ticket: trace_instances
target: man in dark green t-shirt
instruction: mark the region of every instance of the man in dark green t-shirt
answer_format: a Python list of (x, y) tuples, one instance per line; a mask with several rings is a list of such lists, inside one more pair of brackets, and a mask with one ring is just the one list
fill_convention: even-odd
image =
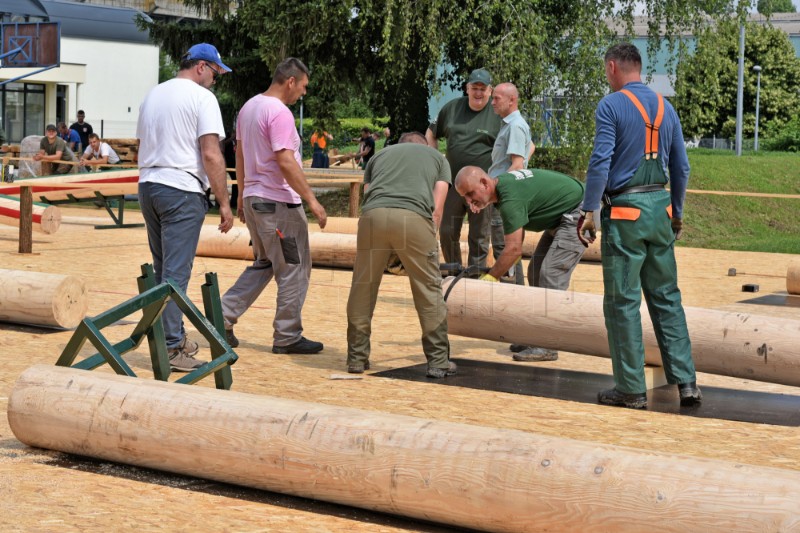
[[(451, 100), (440, 110), (436, 122), (429, 127), (426, 136), (429, 146), (438, 147), (438, 139), (444, 138), (447, 142), (446, 153), (453, 178), (464, 166), (475, 165), (487, 171), (492, 164), (492, 152), (502, 121), (489, 104), (492, 97), (491, 75), (484, 69), (476, 69), (470, 74), (467, 84), (467, 96)], [(471, 212), (461, 197), (451, 188), (446, 199), (440, 233), (440, 242), (445, 261), (462, 264), (460, 239), (464, 216), (467, 215), (469, 223), (468, 250), (468, 264), (484, 266), (488, 255), (490, 230), (491, 209), (478, 213)]]
[(347, 368), (349, 373), (363, 373), (369, 366), (371, 321), (383, 272), (390, 255), (397, 254), (410, 279), (415, 307), (421, 324), (423, 350), (428, 362), (427, 377), (442, 378), (456, 373), (456, 365), (449, 361), (449, 342), (447, 334), (447, 309), (443, 299), (436, 232), (441, 220), (443, 207), (451, 179), (449, 163), (439, 152), (427, 146), (424, 136), (419, 133), (407, 133), (400, 137), (399, 144), (382, 149), (369, 161), (364, 174), (364, 201), (358, 226), (357, 251), (347, 306), (348, 330)]
[[(528, 268), (528, 281), (531, 286), (553, 289), (564, 290), (568, 288), (571, 275), (586, 249), (577, 236), (577, 224), (585, 186), (574, 178), (557, 172), (538, 169), (525, 169), (504, 173), (493, 179), (479, 167), (469, 166), (463, 168), (456, 176), (454, 187), (469, 205), (472, 211), (480, 211), (493, 204), (502, 215), (505, 237), (505, 248), (490, 271), (480, 278), (489, 281), (495, 281), (521, 259), (524, 230), (543, 232)], [(536, 348), (525, 361), (557, 360), (557, 351)]]

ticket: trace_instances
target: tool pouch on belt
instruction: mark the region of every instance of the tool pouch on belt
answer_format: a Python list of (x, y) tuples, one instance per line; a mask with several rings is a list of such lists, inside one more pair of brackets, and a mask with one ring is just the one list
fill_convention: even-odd
[[(300, 264), (300, 259), (296, 239), (294, 236), (285, 237), (278, 227), (275, 231), (280, 244), (285, 263), (290, 264)], [(276, 212), (276, 204), (273, 202), (254, 202), (251, 206), (256, 213), (273, 214)]]

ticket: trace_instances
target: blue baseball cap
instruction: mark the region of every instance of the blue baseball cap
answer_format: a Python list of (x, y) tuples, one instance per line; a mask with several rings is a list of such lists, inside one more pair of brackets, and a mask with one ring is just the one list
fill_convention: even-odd
[(212, 62), (220, 66), (224, 72), (231, 72), (231, 69), (222, 62), (221, 57), (215, 46), (207, 43), (201, 43), (192, 46), (182, 58), (184, 60), (202, 60)]

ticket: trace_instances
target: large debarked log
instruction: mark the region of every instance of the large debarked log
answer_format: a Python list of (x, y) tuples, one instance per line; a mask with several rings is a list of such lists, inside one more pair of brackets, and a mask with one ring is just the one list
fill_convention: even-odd
[(787, 270), (787, 293), (795, 295), (800, 295), (800, 259), (796, 259), (791, 262)]
[[(59, 229), (61, 221), (61, 212), (59, 208), (55, 206), (38, 203), (33, 203), (32, 210), (32, 230), (46, 234), (53, 234)], [(15, 197), (10, 196), (0, 195), (0, 224), (19, 227), (21, 214), (20, 199)]]
[(40, 364), (26, 370), (16, 382), (8, 400), (8, 421), (15, 436), (27, 445), (167, 471), (475, 529), (503, 532), (550, 531), (785, 531), (800, 527), (800, 472), (760, 467), (582, 442), (512, 430), (474, 426), (106, 374)]
[[(588, 355), (610, 357), (603, 313), (603, 297), (598, 295), (485, 282), (476, 280), (460, 280), (448, 296), (448, 329), (451, 334), (517, 344), (527, 344)], [(697, 371), (796, 386), (800, 386), (800, 321), (764, 316), (691, 307), (684, 308), (692, 342), (692, 351)], [(661, 358), (647, 309), (643, 303), (641, 310), (646, 363), (661, 366)], [(442, 286), (446, 291), (452, 281), (450, 277)]]
[[(250, 241), (250, 235), (247, 227), (237, 226), (224, 234), (219, 231), (216, 226), (204, 225), (201, 229), (196, 255), (206, 257), (214, 257), (247, 260), (254, 261), (254, 256)], [(352, 234), (309, 232), (309, 241), (313, 266), (320, 266), (353, 269), (357, 248), (357, 236)], [(462, 258), (466, 256), (466, 244), (462, 242)]]
[[(204, 225), (201, 229), (196, 255), (207, 257), (214, 257), (247, 260), (255, 260), (247, 227), (237, 226), (226, 233), (221, 233), (216, 226)], [(309, 244), (311, 249), (312, 263), (316, 266), (323, 266), (353, 269), (356, 251), (356, 235), (326, 234), (315, 232), (309, 234)]]
[(0, 269), (0, 321), (65, 328), (69, 329), (77, 326), (85, 316), (88, 308), (88, 294), (84, 283), (79, 277), (46, 273)]
[[(336, 233), (353, 234), (357, 233), (358, 218), (336, 217), (328, 217), (326, 228), (321, 231), (331, 233)], [(533, 254), (541, 236), (541, 232), (526, 231), (522, 247), (522, 257), (531, 257)], [(588, 247), (581, 260), (598, 262), (601, 261), (600, 235), (598, 234), (597, 240)], [(461, 237), (462, 244), (466, 242), (468, 237), (468, 230), (469, 226), (465, 223), (462, 228)]]

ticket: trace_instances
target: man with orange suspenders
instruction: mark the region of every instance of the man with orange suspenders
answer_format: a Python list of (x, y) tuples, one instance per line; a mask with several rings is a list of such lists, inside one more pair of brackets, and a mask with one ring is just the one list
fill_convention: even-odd
[(674, 245), (682, 231), (682, 213), (689, 172), (681, 125), (673, 107), (641, 82), (641, 56), (633, 44), (621, 43), (610, 47), (605, 56), (605, 72), (613, 93), (603, 98), (596, 111), (596, 134), (593, 153), (589, 163), (583, 207), (577, 229), (579, 237), (587, 245), (594, 240), (596, 228), (593, 213), (603, 199), (601, 218), (602, 237), (601, 246), (605, 294), (603, 307), (616, 387), (598, 393), (598, 403), (631, 408), (647, 408), (640, 307), (642, 290), (648, 306), (668, 383), (677, 384), (681, 406), (693, 406), (701, 402), (702, 396), (697, 386), (690, 340), (677, 279)]

